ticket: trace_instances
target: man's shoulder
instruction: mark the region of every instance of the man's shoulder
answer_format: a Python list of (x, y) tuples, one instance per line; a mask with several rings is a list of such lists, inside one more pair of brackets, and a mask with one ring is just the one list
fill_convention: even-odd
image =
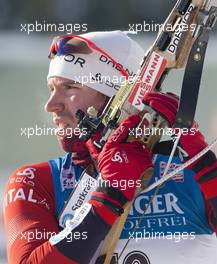
[(58, 172), (60, 170), (61, 172), (62, 163), (63, 165), (66, 161), (66, 160), (70, 161), (70, 157), (69, 153), (66, 155), (60, 156), (54, 159), (52, 159), (48, 161), (29, 164), (18, 167), (10, 174), (6, 183), (5, 190), (16, 188), (16, 189), (21, 187), (26, 189), (33, 188), (37, 190), (45, 190), (49, 192), (54, 192), (53, 179), (52, 174), (54, 173), (52, 164), (55, 163), (58, 168)]
[(24, 208), (25, 210), (25, 206), (27, 206), (26, 202), (48, 208), (52, 208), (54, 211), (54, 189), (52, 179), (51, 169), (49, 163), (50, 162), (39, 162), (41, 163), (30, 164), (18, 167), (19, 168), (15, 169), (9, 177), (4, 189), (4, 205), (5, 209), (10, 207), (11, 205)]
[(30, 164), (23, 165), (16, 168), (13, 173), (23, 174), (21, 173), (25, 172), (36, 171), (41, 171), (45, 170), (49, 167), (49, 163), (47, 160), (46, 162), (42, 162)]
[(14, 170), (9, 177), (5, 187), (6, 190), (16, 188), (24, 188), (26, 189), (33, 188), (33, 189), (42, 187), (43, 186), (47, 186), (48, 189), (52, 184), (51, 173), (51, 169), (48, 161), (46, 162), (42, 162), (33, 164), (29, 164), (21, 166)]

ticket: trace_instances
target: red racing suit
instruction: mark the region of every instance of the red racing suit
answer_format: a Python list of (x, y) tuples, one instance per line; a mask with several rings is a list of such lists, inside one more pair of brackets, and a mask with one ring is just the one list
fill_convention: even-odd
[[(81, 263), (87, 264), (85, 254), (93, 255), (109, 230), (109, 228), (93, 211), (82, 227), (78, 227), (79, 232), (70, 242), (65, 240), (52, 246), (48, 239), (61, 231), (58, 221), (58, 217), (71, 192), (82, 173), (82, 167), (73, 164), (70, 152), (66, 156), (50, 161), (21, 167), (14, 171), (8, 180), (5, 191), (4, 202), (4, 218), (7, 240), (9, 264), (26, 263), (24, 264), (62, 263), (66, 264)], [(168, 236), (171, 231), (173, 244), (162, 240), (144, 239), (139, 241), (133, 241), (131, 246), (124, 256), (121, 263), (132, 263), (132, 257), (144, 259), (142, 263), (173, 263), (175, 255), (178, 263), (179, 255), (182, 255), (180, 262), (184, 260), (185, 254), (188, 259), (188, 263), (208, 263), (206, 258), (210, 258), (209, 264), (215, 263), (212, 258), (216, 259), (216, 251), (217, 242), (215, 234), (217, 230), (216, 221), (213, 216), (213, 208), (209, 205), (200, 189), (199, 184), (194, 181), (194, 173), (189, 170), (184, 170), (170, 181), (162, 188), (149, 209), (138, 231), (149, 231), (149, 235), (159, 231)], [(153, 192), (139, 196), (134, 202), (126, 223), (116, 250), (116, 255), (121, 249), (119, 248), (127, 238), (141, 215)], [(155, 178), (161, 178), (168, 157), (164, 155), (157, 155), (154, 159)], [(174, 243), (174, 235), (178, 232), (187, 234), (195, 239), (180, 243)], [(171, 170), (181, 162), (176, 157), (171, 164)], [(90, 240), (85, 242), (85, 231), (89, 232)], [(208, 256), (201, 262), (200, 253)], [(190, 255), (199, 255), (191, 259)], [(159, 244), (166, 244), (167, 249)], [(170, 248), (171, 257), (168, 251), (170, 246), (175, 248)], [(160, 254), (155, 254), (157, 249)]]

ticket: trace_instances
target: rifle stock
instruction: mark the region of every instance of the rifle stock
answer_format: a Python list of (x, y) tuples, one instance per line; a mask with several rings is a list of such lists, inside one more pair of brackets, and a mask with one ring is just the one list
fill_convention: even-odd
[[(185, 67), (187, 60), (195, 39), (195, 31), (196, 27), (200, 22), (200, 10), (206, 8), (209, 1), (203, 0), (183, 0), (178, 1), (166, 20), (154, 43), (149, 49), (141, 67), (139, 76), (134, 85), (128, 83), (120, 89), (111, 104), (110, 108), (104, 118), (103, 122), (105, 126), (109, 120), (111, 120), (118, 116), (118, 121), (119, 123), (130, 115), (137, 113), (143, 116), (144, 114), (142, 103), (140, 101), (140, 106), (136, 105), (138, 101), (139, 95), (155, 90), (158, 85), (162, 82), (162, 77), (169, 72), (170, 69), (176, 69)], [(100, 263), (109, 264), (112, 258), (113, 253), (125, 222), (130, 210), (132, 202), (128, 202), (125, 207), (124, 214), (118, 218), (105, 239), (99, 255)], [(160, 134), (158, 137), (154, 136), (147, 138), (149, 139), (140, 138), (149, 149), (160, 139)], [(170, 31), (167, 29), (172, 25), (187, 25), (188, 29), (182, 32)], [(143, 175), (144, 184), (147, 185), (152, 175), (152, 172), (149, 168)], [(158, 117), (156, 127), (165, 127), (165, 122)], [(150, 67), (152, 71), (156, 70), (155, 77), (150, 76)], [(157, 64), (157, 68), (151, 68), (154, 63)], [(131, 139), (129, 140), (138, 140), (138, 138)], [(138, 193), (139, 189), (135, 192)]]

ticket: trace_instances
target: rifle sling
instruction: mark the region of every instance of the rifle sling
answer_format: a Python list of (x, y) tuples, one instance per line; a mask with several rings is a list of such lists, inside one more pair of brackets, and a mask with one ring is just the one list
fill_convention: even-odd
[(206, 50), (209, 38), (209, 30), (205, 28), (202, 33), (195, 41), (192, 47), (187, 63), (185, 70), (182, 86), (180, 102), (179, 108), (175, 120), (174, 127), (181, 128), (186, 128), (191, 129), (195, 114), (198, 98), (203, 67)]

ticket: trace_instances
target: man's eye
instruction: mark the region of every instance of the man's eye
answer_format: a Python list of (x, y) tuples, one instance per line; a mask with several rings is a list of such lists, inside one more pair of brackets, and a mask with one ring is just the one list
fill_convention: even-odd
[(48, 87), (48, 88), (51, 94), (54, 90), (54, 88), (53, 87)]
[(80, 87), (74, 86), (69, 86), (71, 85), (67, 86), (69, 85), (65, 86), (65, 89), (68, 90), (74, 89), (78, 89)]

